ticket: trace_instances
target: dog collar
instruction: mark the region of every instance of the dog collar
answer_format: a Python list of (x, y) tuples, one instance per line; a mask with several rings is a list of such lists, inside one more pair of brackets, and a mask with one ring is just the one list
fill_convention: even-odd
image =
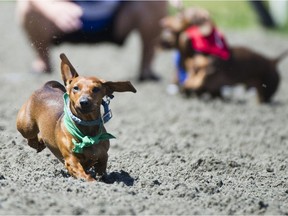
[[(75, 117), (79, 119), (78, 117), (74, 116), (70, 110), (68, 104), (69, 99), (67, 93), (65, 93), (64, 96), (64, 115), (63, 120), (64, 118), (64, 124), (69, 133), (74, 137), (72, 140), (74, 147), (72, 150), (74, 153), (83, 153), (83, 149), (92, 145), (97, 144), (101, 141), (108, 140), (116, 137), (108, 133), (104, 132), (102, 132), (102, 119), (99, 120), (89, 121), (87, 122), (94, 122), (94, 126), (96, 121), (97, 121), (97, 125), (100, 125), (99, 133), (95, 136), (85, 136), (78, 128), (75, 124), (74, 122), (78, 123), (73, 118)], [(83, 122), (81, 123), (83, 126)], [(82, 121), (81, 118), (80, 121)], [(77, 139), (78, 141), (75, 140)]]
[(74, 144), (74, 148), (71, 150), (75, 153), (83, 153), (84, 148), (97, 144), (101, 141), (108, 140), (116, 137), (108, 133), (104, 132), (102, 132), (102, 128), (100, 125), (99, 133), (95, 136), (85, 136), (76, 126), (70, 116), (65, 113), (64, 116), (64, 124), (69, 133), (73, 136), (72, 143)]
[(114, 97), (113, 95), (107, 96), (106, 100), (102, 100), (102, 103), (101, 103), (104, 109), (104, 113), (102, 117), (98, 119), (90, 121), (86, 121), (79, 118), (72, 113), (69, 106), (69, 95), (66, 93), (64, 93), (64, 113), (70, 116), (71, 119), (78, 124), (84, 126), (91, 126), (100, 125), (104, 123), (102, 122), (107, 123), (112, 117), (112, 113), (110, 107), (109, 109), (110, 99), (112, 99)]

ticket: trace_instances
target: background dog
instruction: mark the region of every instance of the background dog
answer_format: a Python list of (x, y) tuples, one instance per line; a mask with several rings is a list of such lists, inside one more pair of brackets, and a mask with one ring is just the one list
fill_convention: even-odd
[[(280, 82), (280, 77), (277, 68), (277, 64), (282, 58), (286, 56), (287, 52), (285, 52), (275, 59), (269, 59), (247, 48), (229, 46), (225, 44), (225, 40), (221, 33), (215, 32), (215, 25), (205, 10), (198, 9), (193, 11), (189, 10), (182, 12), (174, 17), (168, 17), (163, 19), (162, 45), (167, 48), (176, 48), (179, 52), (177, 61), (178, 71), (175, 81), (185, 93), (195, 92), (198, 96), (204, 93), (209, 93), (213, 97), (221, 97), (221, 88), (228, 85), (243, 84), (248, 88), (255, 87), (257, 91), (259, 102), (269, 102), (277, 90)], [(196, 39), (191, 37), (190, 33), (192, 28), (197, 28), (198, 31), (206, 41), (211, 38), (214, 40), (213, 45), (220, 41), (222, 45), (222, 53), (217, 52), (211, 53), (196, 49), (194, 41)], [(191, 18), (198, 17), (195, 22), (187, 20), (187, 17)], [(185, 73), (185, 78), (178, 77), (180, 69), (182, 74)], [(194, 14), (189, 16), (184, 14)]]

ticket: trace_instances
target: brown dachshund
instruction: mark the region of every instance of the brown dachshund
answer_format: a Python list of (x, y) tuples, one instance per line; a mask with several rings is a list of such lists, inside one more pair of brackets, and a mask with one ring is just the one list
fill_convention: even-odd
[[(93, 168), (96, 174), (102, 176), (106, 171), (108, 156), (107, 152), (110, 144), (108, 140), (115, 137), (107, 133), (103, 124), (111, 118), (107, 101), (102, 98), (107, 97), (112, 97), (112, 92), (136, 92), (136, 90), (130, 82), (106, 82), (95, 77), (83, 77), (78, 74), (65, 55), (61, 53), (61, 72), (65, 87), (57, 81), (52, 81), (48, 82), (40, 89), (34, 92), (27, 102), (23, 105), (18, 114), (17, 121), (17, 129), (28, 141), (28, 145), (40, 152), (47, 146), (55, 156), (64, 164), (71, 176), (91, 181), (95, 180), (91, 175), (86, 173), (87, 169)], [(101, 103), (104, 107), (104, 116), (101, 115)]]
[[(237, 84), (244, 84), (247, 88), (251, 87), (255, 87), (258, 94), (259, 103), (269, 102), (279, 86), (280, 78), (277, 69), (277, 64), (288, 52), (283, 53), (278, 57), (274, 59), (269, 59), (247, 48), (241, 47), (228, 47), (221, 34), (216, 32), (217, 31), (213, 22), (205, 10), (200, 9), (194, 10), (188, 9), (173, 17), (164, 18), (162, 22), (163, 31), (161, 39), (163, 48), (175, 48), (179, 51), (178, 62), (178, 67), (187, 73), (181, 83), (177, 75), (175, 82), (180, 85), (180, 89), (187, 94), (194, 92), (198, 95), (209, 92), (212, 97), (221, 97), (221, 88), (228, 85), (229, 86)], [(229, 54), (224, 51), (211, 50), (215, 53), (209, 53), (195, 49), (195, 38), (191, 39), (191, 32), (195, 30), (191, 28), (196, 28), (203, 38), (211, 38), (212, 33), (215, 34), (212, 38), (216, 35), (218, 39)]]

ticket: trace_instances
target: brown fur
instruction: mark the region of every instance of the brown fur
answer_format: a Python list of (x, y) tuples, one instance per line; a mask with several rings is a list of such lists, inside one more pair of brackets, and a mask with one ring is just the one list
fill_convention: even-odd
[[(17, 119), (17, 129), (28, 141), (28, 145), (40, 152), (47, 146), (51, 151), (60, 161), (64, 163), (70, 175), (90, 181), (96, 180), (84, 171), (92, 167), (98, 175), (103, 175), (106, 171), (108, 156), (107, 152), (110, 144), (108, 140), (100, 142), (84, 149), (84, 152), (80, 154), (71, 152), (74, 146), (72, 142), (72, 136), (65, 127), (63, 121), (63, 94), (66, 90), (69, 95), (70, 101), (69, 105), (73, 114), (83, 120), (89, 121), (97, 119), (101, 117), (100, 109), (102, 98), (106, 95), (111, 95), (114, 91), (119, 92), (124, 92), (126, 91), (137, 92), (130, 82), (106, 82), (95, 77), (83, 77), (78, 74), (65, 55), (61, 53), (61, 72), (65, 87), (56, 81), (47, 82), (42, 88), (34, 92), (27, 102), (23, 105), (18, 114)], [(95, 136), (99, 130), (99, 126), (83, 126), (75, 123), (84, 135)], [(84, 106), (80, 103), (85, 99), (89, 106)], [(98, 92), (93, 92), (93, 88), (99, 88)], [(79, 90), (74, 90), (76, 85)], [(101, 129), (105, 131), (105, 128)]]
[[(231, 47), (231, 58), (227, 61), (221, 59), (213, 56), (196, 55), (195, 57), (191, 57), (185, 60), (187, 73), (189, 74), (188, 78), (184, 84), (184, 89), (194, 91), (199, 94), (206, 92), (210, 93), (214, 97), (221, 96), (221, 88), (224, 86), (232, 86), (238, 84), (244, 84), (247, 88), (254, 87), (256, 88), (258, 96), (258, 102), (263, 103), (270, 102), (272, 97), (277, 90), (280, 82), (280, 77), (276, 67), (277, 63), (282, 59), (286, 53), (273, 60), (265, 57), (247, 48), (241, 47)], [(195, 59), (199, 58), (203, 58), (202, 62), (196, 62)], [(192, 80), (201, 80), (195, 84)], [(189, 60), (195, 63), (188, 65)]]

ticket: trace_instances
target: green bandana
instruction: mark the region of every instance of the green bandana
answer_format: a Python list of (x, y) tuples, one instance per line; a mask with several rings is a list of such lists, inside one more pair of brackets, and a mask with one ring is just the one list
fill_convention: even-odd
[[(83, 148), (84, 148), (97, 144), (101, 141), (110, 139), (115, 138), (114, 136), (108, 133), (104, 132), (100, 129), (100, 133), (97, 135), (93, 137), (89, 136), (85, 136), (77, 127), (74, 123), (73, 121), (68, 114), (67, 106), (65, 96), (64, 97), (64, 122), (65, 126), (68, 131), (74, 138), (72, 140), (74, 147), (72, 150), (74, 153), (83, 153)], [(78, 141), (78, 142), (74, 139), (75, 138), (80, 141)]]

